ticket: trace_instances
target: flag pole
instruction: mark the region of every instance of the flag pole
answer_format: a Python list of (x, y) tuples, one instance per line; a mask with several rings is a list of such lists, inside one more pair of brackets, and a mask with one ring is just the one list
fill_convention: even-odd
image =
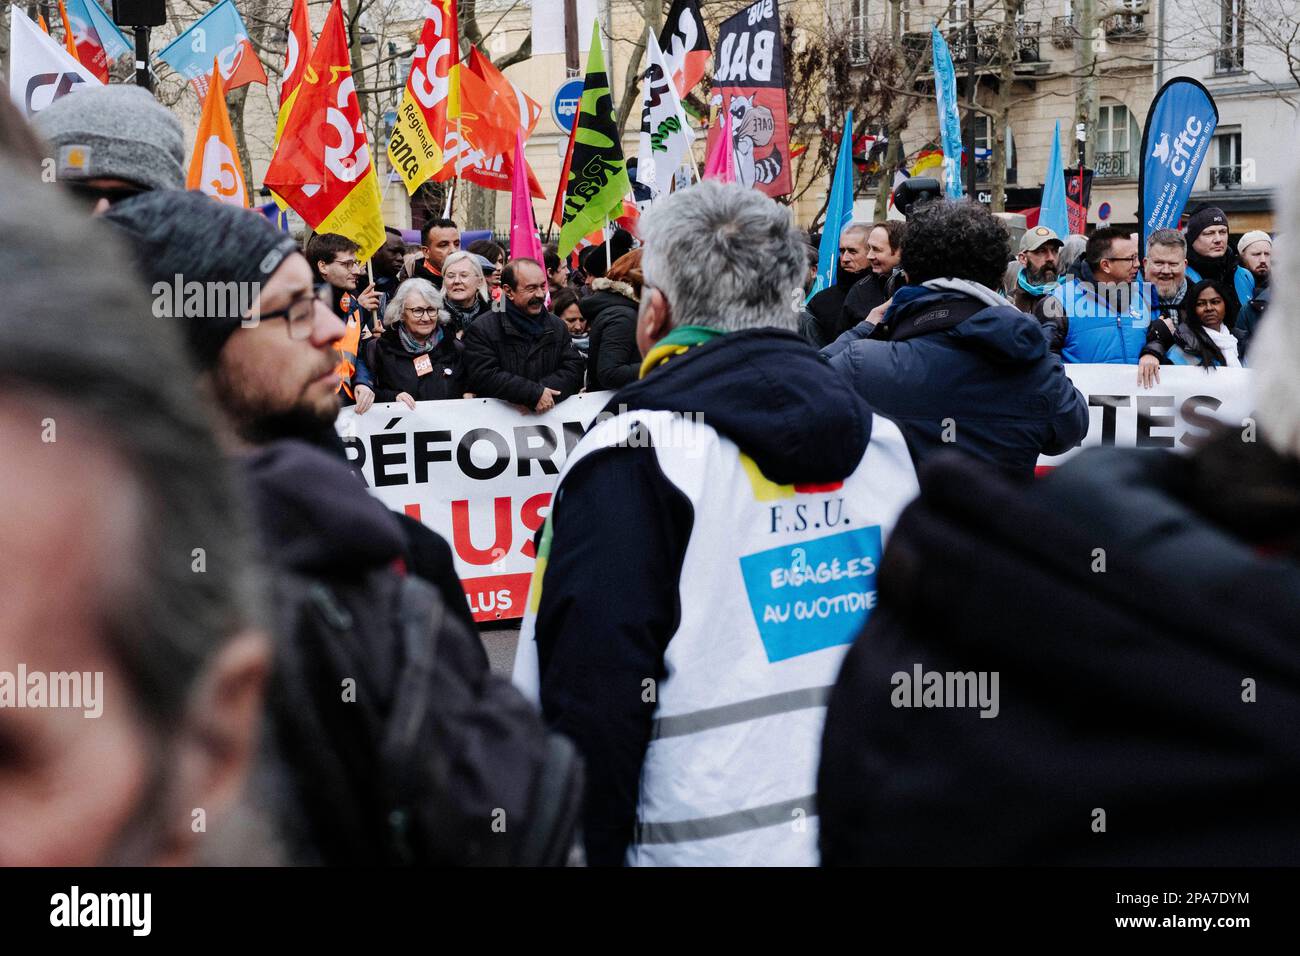
[(610, 223), (608, 215), (605, 215), (605, 254), (607, 271), (611, 268), (612, 264), (611, 259), (612, 234), (609, 229)]

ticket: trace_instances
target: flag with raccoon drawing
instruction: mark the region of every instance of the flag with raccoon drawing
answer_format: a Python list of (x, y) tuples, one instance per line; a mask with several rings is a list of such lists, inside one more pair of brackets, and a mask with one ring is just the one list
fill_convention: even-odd
[[(774, 197), (791, 193), (792, 183), (785, 81), (778, 0), (759, 0), (723, 22), (719, 31), (715, 57), (711, 104), (730, 112), (737, 181)], [(724, 124), (715, 121), (710, 132), (708, 150), (712, 150)]]

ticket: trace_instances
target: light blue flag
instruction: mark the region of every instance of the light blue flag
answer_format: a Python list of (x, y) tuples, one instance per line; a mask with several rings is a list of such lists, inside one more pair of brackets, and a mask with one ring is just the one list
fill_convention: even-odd
[(964, 195), (961, 180), (961, 159), (963, 150), (956, 89), (956, 77), (949, 47), (937, 28), (932, 25), (932, 52), (938, 116), (944, 155), (944, 176), (945, 196), (949, 199), (960, 199)]
[(158, 58), (189, 81), (201, 98), (205, 96), (215, 57), (227, 92), (250, 82), (267, 83), (267, 77), (248, 36), (247, 30), (232, 0), (222, 0), (188, 29), (182, 33), (158, 54)]
[(1060, 124), (1057, 120), (1043, 188), (1038, 225), (1051, 229), (1063, 240), (1069, 233), (1069, 222), (1066, 198), (1063, 163), (1059, 140)]
[(819, 249), (818, 268), (816, 280), (809, 298), (834, 284), (838, 265), (840, 233), (853, 220), (854, 172), (852, 152), (852, 132), (853, 114), (851, 110), (847, 114), (842, 140), (833, 174), (830, 194)]
[(134, 47), (96, 0), (68, 0), (66, 5), (70, 18), (77, 16), (78, 10), (84, 10), (85, 17), (94, 29), (99, 38), (107, 59), (110, 65), (123, 55), (132, 52)]

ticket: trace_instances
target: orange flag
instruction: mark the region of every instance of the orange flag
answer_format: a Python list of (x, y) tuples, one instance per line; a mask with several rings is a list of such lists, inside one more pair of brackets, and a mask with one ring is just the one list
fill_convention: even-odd
[(38, 13), (38, 23), (41, 29), (48, 35), (50, 34), (49, 28), (47, 24), (43, 15)]
[(187, 189), (201, 191), (224, 203), (248, 208), (248, 200), (238, 151), (227, 109), (223, 84), (219, 65), (214, 59), (214, 67), (205, 98), (186, 184)]
[(334, 0), (295, 96), (295, 102), (263, 181), (315, 230), (344, 235), (360, 245), (359, 258), (368, 260), (385, 241), (378, 181), (365, 126), (357, 100), (341, 6)]
[(76, 61), (81, 62), (76, 45), (73, 31), (71, 27), (64, 0), (58, 0), (58, 6), (62, 22), (64, 33), (64, 43), (67, 51)]

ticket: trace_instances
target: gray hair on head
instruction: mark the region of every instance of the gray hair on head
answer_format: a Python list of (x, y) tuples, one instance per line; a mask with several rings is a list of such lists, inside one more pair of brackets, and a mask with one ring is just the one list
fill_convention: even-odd
[(874, 226), (874, 223), (854, 220), (850, 222), (841, 229), (840, 234), (840, 238), (842, 239), (851, 233), (858, 233), (865, 236), (869, 235)]
[(438, 309), (438, 321), (441, 326), (450, 323), (450, 315), (442, 306), (443, 296), (431, 282), (422, 278), (411, 278), (403, 282), (394, 293), (385, 310), (384, 317), (384, 328), (391, 328), (402, 320), (404, 310), (412, 296), (419, 296), (427, 305)]
[(803, 241), (788, 210), (756, 190), (737, 185), (706, 181), (668, 196), (642, 218), (640, 230), (644, 245), (642, 266), (646, 286), (660, 289), (671, 307), (674, 325), (698, 325), (727, 332), (759, 327), (798, 328), (798, 311), (790, 306), (795, 295), (800, 303), (808, 265)]
[(1147, 252), (1153, 246), (1159, 246), (1178, 249), (1185, 254), (1187, 246), (1185, 235), (1177, 229), (1166, 228), (1153, 231), (1147, 239)]
[(477, 295), (486, 302), (490, 298), (484, 273), (479, 263), (477, 255), (468, 251), (460, 250), (447, 255), (443, 262), (442, 269), (444, 277), (449, 268), (462, 262), (468, 262), (478, 279)]

